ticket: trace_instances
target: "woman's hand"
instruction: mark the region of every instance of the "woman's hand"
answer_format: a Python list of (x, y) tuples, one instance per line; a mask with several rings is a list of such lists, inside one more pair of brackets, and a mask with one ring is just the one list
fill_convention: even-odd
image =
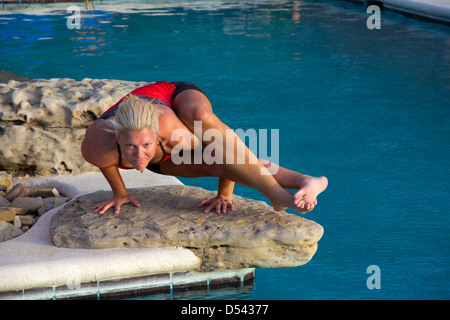
[(234, 206), (232, 202), (232, 197), (221, 195), (217, 195), (216, 197), (210, 198), (202, 201), (196, 206), (201, 207), (207, 205), (207, 206), (204, 211), (204, 213), (208, 213), (209, 212), (214, 208), (215, 208), (216, 213), (226, 213), (227, 208), (231, 209), (229, 210), (234, 210)]
[(141, 207), (139, 203), (136, 199), (131, 196), (127, 194), (118, 194), (120, 195), (115, 195), (111, 198), (96, 205), (90, 208), (92, 209), (97, 213), (102, 214), (106, 212), (109, 208), (114, 207), (115, 207), (115, 214), (119, 214), (121, 205), (128, 203), (130, 203), (137, 207)]

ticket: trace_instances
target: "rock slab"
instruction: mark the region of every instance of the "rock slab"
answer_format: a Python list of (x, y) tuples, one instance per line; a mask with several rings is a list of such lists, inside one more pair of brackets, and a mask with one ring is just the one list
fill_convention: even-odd
[(205, 213), (196, 205), (202, 200), (215, 196), (216, 193), (197, 187), (177, 185), (130, 189), (129, 193), (141, 203), (140, 208), (129, 205), (122, 206), (120, 214), (114, 214), (111, 208), (103, 216), (93, 212), (90, 207), (111, 197), (111, 192), (101, 191), (82, 196), (64, 206), (60, 211), (53, 216), (50, 228), (52, 242), (58, 247), (95, 249), (183, 247), (192, 250), (201, 260), (201, 271), (254, 267), (263, 268), (286, 267), (302, 265), (308, 262), (317, 250), (317, 243), (323, 234), (323, 228), (315, 222), (287, 212), (277, 212), (264, 202), (234, 196), (235, 210), (225, 214)]

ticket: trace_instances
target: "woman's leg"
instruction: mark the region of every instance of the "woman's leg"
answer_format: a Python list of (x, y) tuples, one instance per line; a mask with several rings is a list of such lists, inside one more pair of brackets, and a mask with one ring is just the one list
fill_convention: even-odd
[[(282, 188), (289, 189), (297, 189), (303, 194), (303, 198), (311, 197), (310, 202), (299, 203), (297, 212), (304, 213), (312, 210), (317, 203), (315, 199), (315, 195), (323, 191), (327, 185), (327, 179), (324, 177), (313, 177), (296, 172), (282, 167), (278, 167), (276, 173), (272, 176)], [(183, 164), (176, 165), (171, 161), (167, 161), (161, 164), (161, 168), (164, 173), (170, 175), (189, 178), (212, 176), (226, 179), (244, 185), (248, 187), (257, 188), (257, 186), (246, 182), (237, 175), (226, 166), (221, 164), (215, 164), (211, 165), (205, 164)], [(274, 166), (269, 161), (260, 159), (261, 163), (267, 167)]]
[[(313, 206), (317, 195), (316, 191), (307, 193), (301, 189), (294, 195), (286, 190), (276, 179), (276, 175), (271, 175), (267, 169), (246, 146), (238, 136), (213, 113), (211, 105), (208, 98), (202, 93), (196, 90), (185, 90), (178, 94), (173, 101), (173, 109), (177, 115), (191, 131), (195, 133), (194, 124), (195, 121), (201, 121), (202, 125), (202, 137), (197, 137), (202, 141), (205, 146), (212, 142), (202, 140), (204, 132), (211, 129), (219, 130), (222, 135), (224, 143), (222, 150), (216, 150), (216, 152), (222, 151), (222, 157), (224, 165), (233, 181), (256, 188), (268, 198), (276, 211), (284, 210), (288, 207), (303, 214), (305, 205)], [(230, 153), (236, 155), (238, 150), (245, 150), (245, 159), (244, 164), (231, 163), (227, 163), (226, 155)], [(282, 170), (280, 177), (282, 182), (286, 182), (285, 186), (295, 186), (294, 179), (291, 174)], [(232, 144), (225, 144), (225, 137), (230, 138), (230, 133), (235, 142)], [(314, 188), (314, 190), (320, 190), (320, 188)]]

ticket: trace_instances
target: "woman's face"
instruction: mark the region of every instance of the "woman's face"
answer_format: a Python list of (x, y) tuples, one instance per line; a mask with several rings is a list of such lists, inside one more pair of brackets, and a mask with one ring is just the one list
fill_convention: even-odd
[(157, 143), (157, 135), (149, 128), (151, 127), (147, 127), (138, 131), (126, 131), (120, 134), (117, 139), (120, 146), (123, 158), (129, 162), (134, 168), (141, 171), (144, 170), (155, 155)]

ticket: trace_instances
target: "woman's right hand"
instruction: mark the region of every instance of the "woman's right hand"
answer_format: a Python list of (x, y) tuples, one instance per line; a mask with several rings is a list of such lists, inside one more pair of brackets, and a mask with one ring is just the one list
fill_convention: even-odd
[(92, 209), (97, 213), (102, 214), (106, 212), (109, 208), (114, 207), (115, 209), (115, 214), (119, 214), (120, 210), (120, 208), (123, 204), (130, 203), (137, 207), (141, 207), (138, 201), (133, 197), (127, 194), (122, 194), (124, 195), (115, 195), (111, 198), (96, 205), (90, 208)]
[(207, 205), (207, 207), (204, 211), (204, 213), (208, 213), (209, 212), (215, 208), (216, 213), (226, 213), (227, 209), (234, 210), (234, 206), (232, 202), (232, 196), (217, 195), (216, 197), (210, 198), (207, 199), (200, 202), (197, 206), (197, 207), (201, 207)]

